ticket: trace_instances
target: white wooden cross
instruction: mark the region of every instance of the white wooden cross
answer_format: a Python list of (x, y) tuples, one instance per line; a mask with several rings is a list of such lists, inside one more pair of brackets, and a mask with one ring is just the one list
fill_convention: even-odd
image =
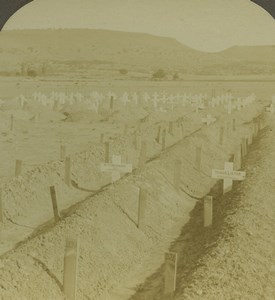
[(215, 122), (216, 120), (217, 119), (213, 117), (209, 114), (208, 113), (207, 117), (202, 119), (202, 122), (208, 124), (206, 125), (210, 125), (210, 124)]
[(212, 172), (212, 178), (218, 179), (222, 179), (224, 180), (223, 185), (223, 193), (225, 193), (231, 190), (232, 189), (233, 181), (234, 180), (236, 180), (241, 181), (245, 179), (246, 173), (241, 171), (234, 171), (233, 168), (234, 166), (232, 162), (225, 162), (224, 169), (225, 170), (219, 170), (213, 169)]
[(112, 182), (114, 182), (120, 179), (121, 175), (119, 174), (124, 173), (131, 173), (132, 171), (132, 164), (125, 164), (121, 163), (121, 156), (113, 155), (112, 158), (112, 163), (102, 163), (101, 166), (101, 171), (104, 172), (111, 172), (112, 174)]
[(271, 112), (271, 114), (274, 114), (275, 109), (274, 105), (275, 106), (273, 103), (267, 108), (266, 107), (266, 111)]

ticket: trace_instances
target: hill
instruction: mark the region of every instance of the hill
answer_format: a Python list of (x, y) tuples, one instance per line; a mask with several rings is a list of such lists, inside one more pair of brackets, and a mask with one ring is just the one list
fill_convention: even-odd
[(275, 46), (245, 47), (234, 47), (218, 53), (205, 53), (190, 48), (171, 38), (159, 37), (147, 34), (85, 29), (63, 29), (59, 30), (23, 30), (1, 31), (0, 36), (0, 74), (9, 74), (13, 73), (22, 74), (27, 73), (26, 69), (34, 69), (36, 73), (52, 75), (79, 74), (90, 77), (95, 70), (109, 72), (111, 73), (123, 68), (132, 72), (152, 73), (152, 71), (161, 68), (165, 69), (168, 73), (178, 72), (184, 74), (216, 75), (221, 74), (275, 74)]

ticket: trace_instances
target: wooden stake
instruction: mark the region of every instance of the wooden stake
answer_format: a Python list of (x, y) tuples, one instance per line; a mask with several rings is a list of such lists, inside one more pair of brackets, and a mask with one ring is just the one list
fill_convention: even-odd
[(237, 147), (239, 148), (235, 151), (233, 163), (234, 163), (234, 170), (240, 170), (241, 168), (241, 160), (242, 154), (241, 147)]
[(242, 138), (241, 145), (242, 158), (244, 158), (247, 154), (247, 140), (246, 138)]
[(147, 146), (145, 141), (142, 141), (141, 146), (139, 161), (139, 167), (140, 169), (144, 167), (146, 163), (147, 158), (146, 156), (147, 150)]
[(142, 230), (144, 229), (145, 225), (145, 220), (146, 202), (146, 191), (142, 188), (140, 188), (139, 195), (139, 199), (138, 216), (138, 228)]
[(13, 131), (14, 117), (12, 113), (11, 117), (10, 130)]
[(176, 288), (176, 284), (177, 266), (177, 253), (171, 252), (166, 252), (165, 255), (165, 276), (164, 291), (164, 295), (167, 296), (171, 296), (173, 295)]
[[(224, 194), (229, 191), (233, 189), (232, 188), (233, 180), (231, 179), (227, 179), (227, 178), (223, 180), (223, 192)], [(224, 170), (227, 171), (233, 171), (234, 165), (232, 162), (225, 162), (225, 166)]]
[(104, 135), (105, 134), (101, 133), (100, 138), (100, 143), (103, 144), (104, 140)]
[(20, 160), (16, 160), (15, 175), (17, 177), (21, 175), (22, 171), (22, 161)]
[(175, 161), (174, 172), (174, 185), (176, 190), (179, 191), (180, 187), (181, 179), (181, 172), (182, 164), (181, 160), (177, 160)]
[(115, 97), (111, 96), (110, 101), (110, 110), (113, 110), (114, 108), (114, 98)]
[(235, 117), (232, 121), (232, 127), (233, 131), (236, 131), (236, 121)]
[(159, 143), (160, 143), (161, 127), (160, 125), (158, 128), (157, 138), (156, 136), (156, 142)]
[(170, 121), (169, 123), (169, 127), (168, 132), (170, 135), (173, 135), (173, 122)]
[(66, 157), (65, 162), (65, 183), (67, 186), (71, 186), (71, 159), (70, 157)]
[(54, 214), (55, 222), (58, 222), (60, 219), (58, 208), (56, 193), (55, 188), (54, 186), (50, 186), (50, 192), (52, 201), (52, 205)]
[(66, 156), (66, 146), (62, 145), (60, 147), (60, 157), (61, 161), (64, 161)]
[(109, 142), (105, 142), (104, 146), (105, 144), (105, 163), (109, 163), (110, 160), (109, 155), (109, 149), (110, 147)]
[(124, 126), (124, 133), (122, 134), (127, 135), (128, 131), (128, 125), (126, 123)]
[(204, 227), (207, 227), (212, 225), (212, 218), (213, 206), (212, 208), (213, 202), (213, 198), (212, 196), (208, 196), (204, 198)]
[(2, 189), (0, 189), (0, 222), (2, 223), (4, 220), (4, 208), (2, 194)]
[(200, 147), (196, 147), (196, 166), (197, 170), (199, 170), (200, 172), (201, 168), (201, 160), (202, 148)]
[(220, 145), (223, 145), (224, 139), (224, 128), (225, 127), (221, 126), (220, 129), (219, 141)]
[(63, 286), (63, 290), (67, 300), (76, 300), (77, 298), (77, 281), (78, 261), (79, 243), (77, 239), (67, 239), (66, 242), (65, 254), (64, 259), (64, 265)]
[(163, 152), (166, 148), (166, 129), (163, 129), (162, 134), (162, 150)]

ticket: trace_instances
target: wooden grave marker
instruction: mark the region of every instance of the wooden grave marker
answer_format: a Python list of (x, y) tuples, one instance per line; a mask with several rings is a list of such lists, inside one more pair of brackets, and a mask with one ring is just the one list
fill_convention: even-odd
[(237, 119), (233, 118), (232, 123), (232, 130), (235, 131), (236, 131), (236, 120)]
[(216, 122), (216, 118), (212, 117), (209, 113), (207, 116), (207, 117), (202, 119), (202, 122), (206, 124), (207, 124), (207, 126), (211, 125), (211, 124)]
[(222, 126), (220, 127), (219, 138), (219, 144), (222, 145), (223, 145), (224, 141), (224, 126)]
[(71, 186), (71, 159), (70, 157), (66, 157), (65, 162), (65, 183), (67, 186)]
[(173, 123), (171, 120), (169, 123), (168, 132), (170, 135), (173, 135)]
[(14, 117), (12, 113), (10, 123), (10, 131), (13, 131), (14, 125)]
[(241, 146), (242, 158), (244, 158), (247, 154), (247, 140), (246, 138), (242, 138), (241, 142)]
[(60, 216), (59, 214), (57, 200), (55, 186), (50, 186), (50, 192), (52, 203), (53, 210), (54, 214), (55, 222), (58, 222), (60, 220)]
[(175, 188), (178, 192), (180, 190), (181, 176), (182, 161), (181, 160), (177, 160), (175, 161), (174, 170), (174, 181), (173, 179)]
[(241, 146), (235, 151), (234, 156), (233, 164), (234, 162), (234, 170), (239, 170), (241, 169), (242, 161), (242, 148)]
[(4, 209), (3, 200), (3, 196), (2, 189), (0, 189), (0, 222), (2, 223), (4, 220)]
[(241, 171), (233, 171), (234, 165), (232, 162), (225, 162), (224, 169), (225, 170), (221, 170), (213, 169), (212, 172), (212, 178), (219, 179), (223, 179), (223, 193), (225, 193), (231, 190), (233, 185), (233, 181), (237, 180), (240, 181), (244, 180), (246, 175), (246, 173)]
[(110, 150), (110, 146), (109, 142), (105, 142), (104, 144), (105, 150), (105, 163), (109, 163), (110, 159), (109, 157), (110, 153), (109, 155)]
[(156, 140), (157, 143), (160, 143), (161, 130), (161, 126), (158, 126), (158, 130)]
[(104, 133), (101, 133), (100, 136), (100, 143), (103, 144), (104, 142)]
[(267, 106), (266, 111), (272, 113), (270, 114), (274, 114), (275, 110), (275, 106), (273, 103), (268, 107)]
[(138, 215), (138, 228), (142, 230), (144, 229), (145, 225), (145, 221), (146, 203), (146, 190), (142, 188), (140, 188), (139, 191), (139, 198)]
[(113, 111), (114, 107), (114, 96), (111, 96), (110, 99), (110, 110)]
[(196, 147), (196, 166), (197, 170), (201, 171), (201, 163), (202, 151), (202, 147)]
[(212, 196), (208, 196), (204, 198), (204, 227), (207, 227), (212, 225), (213, 213), (213, 198)]
[(77, 300), (77, 282), (78, 264), (78, 260), (79, 244), (78, 239), (67, 239), (66, 242), (64, 260), (63, 286), (63, 291), (66, 297), (66, 299), (71, 300)]
[(162, 134), (162, 150), (163, 152), (166, 148), (166, 129), (163, 129)]
[(108, 172), (112, 173), (112, 182), (114, 182), (120, 179), (121, 177), (120, 173), (131, 173), (132, 171), (132, 164), (125, 164), (121, 163), (121, 156), (113, 155), (112, 159), (112, 163), (102, 163), (101, 166), (101, 171), (104, 172)]
[(144, 167), (146, 165), (147, 155), (147, 145), (145, 141), (142, 141), (141, 146), (139, 160), (138, 166), (140, 169)]
[(172, 296), (174, 293), (176, 289), (176, 285), (177, 267), (177, 253), (171, 252), (166, 252), (165, 255), (165, 270), (164, 295), (167, 296)]

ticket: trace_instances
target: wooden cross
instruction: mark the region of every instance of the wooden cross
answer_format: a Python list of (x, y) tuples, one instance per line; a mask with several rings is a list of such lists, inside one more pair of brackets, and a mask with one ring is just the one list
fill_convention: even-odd
[(121, 156), (113, 155), (112, 158), (112, 163), (102, 163), (101, 166), (101, 171), (104, 172), (111, 172), (112, 174), (112, 182), (114, 182), (120, 179), (121, 175), (119, 174), (124, 173), (131, 173), (132, 171), (132, 164), (122, 164), (121, 161)]
[(209, 125), (215, 122), (216, 120), (217, 119), (208, 114), (207, 117), (202, 119), (202, 122), (207, 124), (208, 125)]
[(266, 108), (266, 111), (271, 112), (271, 114), (274, 114), (275, 109), (274, 105), (275, 106), (273, 103), (269, 106), (271, 107)]
[(233, 181), (234, 180), (236, 180), (241, 181), (245, 179), (246, 173), (241, 171), (233, 171), (234, 165), (232, 162), (225, 162), (224, 170), (219, 170), (213, 169), (212, 172), (212, 178), (221, 179), (223, 179), (223, 193), (225, 193), (231, 190), (232, 189)]

